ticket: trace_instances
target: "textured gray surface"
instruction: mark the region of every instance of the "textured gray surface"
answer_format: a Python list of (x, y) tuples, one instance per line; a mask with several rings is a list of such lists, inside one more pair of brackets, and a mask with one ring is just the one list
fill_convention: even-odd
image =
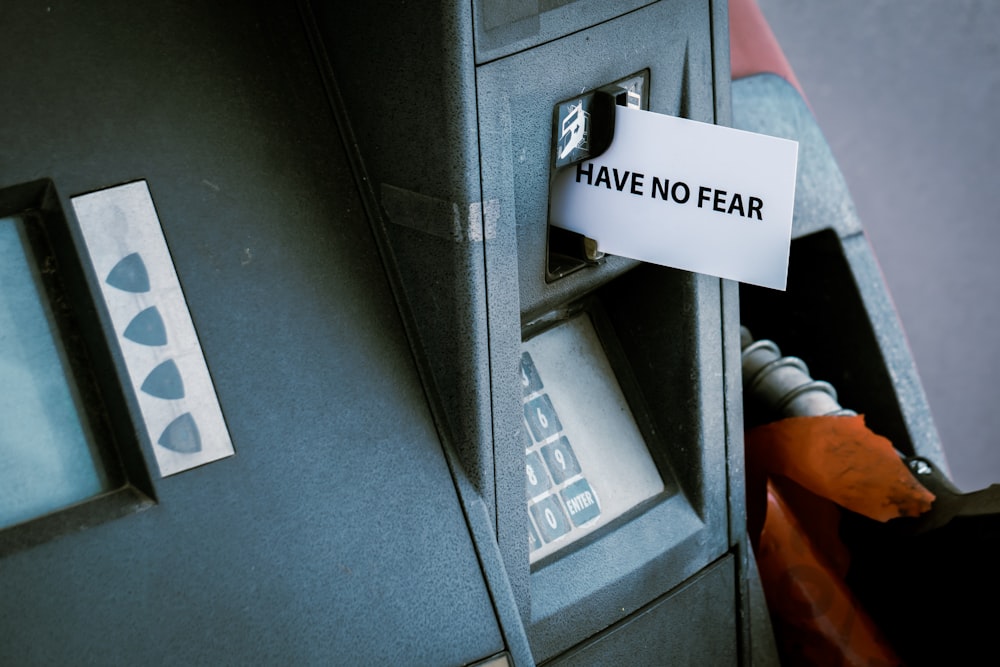
[(1000, 44), (995, 31), (1000, 22), (1000, 5), (986, 0), (934, 1), (845, 0), (835, 3), (758, 0), (799, 79), (850, 188), (860, 218), (877, 255), (907, 335), (956, 485), (966, 490), (1000, 481), (1000, 448), (995, 444), (1000, 412), (995, 408), (1000, 358), (994, 335), (1000, 324), (1000, 264), (994, 258), (1000, 243), (997, 209), (993, 201), (1000, 161), (1000, 133), (996, 128), (996, 109), (1000, 101)]
[[(551, 283), (545, 283), (546, 219), (553, 106), (560, 101), (631, 75), (646, 64), (651, 67), (650, 109), (710, 121), (716, 108), (712, 77), (711, 13), (708, 4), (696, 1), (655, 4), (616, 20), (477, 68), (483, 201), (497, 203), (496, 238), (486, 243), (489, 288), (491, 373), (505, 367), (494, 361), (510, 339), (494, 297), (512, 298), (524, 323), (567, 306), (602, 284), (609, 283), (600, 297), (625, 348), (652, 351), (671, 341), (670, 349), (642, 360), (630, 359), (630, 367), (659, 368), (659, 374), (640, 379), (642, 396), (652, 406), (684, 404), (684, 408), (666, 410), (656, 432), (675, 434), (672, 440), (653, 446), (667, 457), (687, 496), (659, 505), (607, 535), (530, 574), (530, 637), (536, 660), (551, 658), (588, 635), (602, 630), (693, 574), (726, 551), (725, 428), (721, 362), (719, 280), (650, 270), (647, 282), (622, 272), (636, 263), (619, 257)], [(496, 399), (503, 386), (494, 384), (494, 422), (498, 452), (504, 431)], [(663, 331), (666, 335), (651, 342), (630, 329)], [(628, 50), (594, 49), (594, 44), (627, 44)], [(518, 502), (523, 502), (523, 468), (518, 465)], [(641, 291), (646, 300), (633, 300), (631, 309), (620, 304)], [(700, 364), (702, 382), (692, 382), (694, 362)], [(507, 564), (515, 582), (517, 565)], [(678, 388), (683, 398), (664, 390)], [(519, 330), (512, 333), (519, 350)], [(513, 285), (516, 295), (505, 294)]]
[(148, 183), (235, 445), (237, 455), (169, 478), (155, 478), (156, 507), (4, 557), (0, 569), (0, 664), (200, 664), (468, 664), (504, 648), (495, 610), (340, 140), (295, 6), (270, 2), (88, 4), (51, 6), (5, 2), (0, 17), (10, 38), (0, 44), (0, 87), (13, 100), (0, 115), (0, 190), (44, 176), (51, 177), (72, 222), (69, 196), (138, 178)]
[(819, 377), (832, 382), (846, 406), (868, 416), (868, 426), (889, 439), (902, 453), (919, 454), (942, 466), (941, 448), (906, 340), (871, 247), (863, 232), (842, 174), (818, 125), (799, 93), (784, 78), (766, 73), (735, 80), (732, 86), (734, 127), (798, 140), (799, 158), (787, 291), (781, 292), (744, 285), (741, 290), (741, 320), (754, 332), (792, 345), (787, 349), (807, 360), (813, 370), (826, 370)]
[[(236, 446), (237, 456), (156, 482), (157, 507), (5, 557), (0, 573), (1, 663), (308, 664), (466, 664), (504, 648), (531, 664), (506, 572), (509, 542), (523, 544), (524, 477), (518, 444), (498, 384), (517, 370), (500, 362), (520, 349), (518, 306), (516, 259), (492, 248), (514, 240), (514, 225), (482, 239), (420, 239), (413, 211), (403, 211), (386, 237), (411, 283), (431, 285), (422, 322), (441, 312), (465, 356), (447, 367), (461, 383), (424, 394), (366, 217), (364, 193), (359, 193), (294, 6), (265, 1), (245, 3), (135, 3), (124, 9), (15, 5), (0, 12), (13, 36), (0, 50), (14, 66), (0, 71), (12, 99), (0, 122), (0, 187), (48, 175), (63, 198), (136, 178), (148, 181)], [(602, 297), (610, 305), (636, 299), (615, 317), (626, 353), (647, 362), (632, 383), (660, 409), (665, 439), (655, 452), (680, 480), (684, 492), (624, 524), (616, 538), (582, 545), (571, 555), (584, 564), (562, 580), (570, 596), (583, 589), (555, 652), (606, 628), (595, 654), (628, 653), (655, 621), (670, 616), (668, 644), (730, 657), (735, 653), (740, 559), (724, 555), (745, 543), (740, 515), (740, 453), (724, 456), (741, 432), (724, 408), (732, 405), (731, 355), (723, 358), (722, 338), (735, 330), (734, 286), (710, 277), (645, 266), (609, 282)], [(478, 199), (478, 119), (473, 99), (472, 58), (433, 50), (440, 43), (459, 52), (471, 4), (459, 4), (450, 21), (398, 21), (398, 33), (383, 31), (380, 14), (367, 15), (383, 41), (359, 41), (354, 63), (377, 51), (389, 61), (377, 78), (345, 78), (341, 82), (366, 113), (373, 80), (399, 104), (394, 135), (358, 131), (378, 192), (407, 193), (387, 202), (469, 213), (426, 220), (433, 233), (490, 208)], [(690, 77), (670, 107), (706, 119), (723, 107), (707, 68), (725, 74), (722, 5), (690, 0), (651, 4), (628, 20), (660, 19), (622, 35), (681, 33), (687, 43), (685, 69), (664, 66), (674, 78)], [(473, 415), (457, 429), (484, 452), (483, 476), (468, 476), (497, 493), (475, 493), (446, 439), (444, 454), (428, 403), (455, 398), (460, 413)], [(606, 50), (586, 76), (595, 86), (630, 73), (635, 50)], [(617, 622), (690, 580), (671, 604), (636, 619), (628, 632)], [(414, 24), (427, 51), (392, 51)], [(438, 124), (408, 132), (421, 104)], [(569, 301), (602, 283), (578, 280)], [(410, 168), (411, 150), (424, 154), (427, 169)], [(458, 393), (468, 386), (475, 390), (473, 411)], [(537, 104), (546, 127), (552, 99)], [(584, 79), (579, 68), (559, 75)]]
[[(732, 557), (728, 556), (710, 566), (672, 593), (652, 603), (638, 613), (590, 641), (548, 663), (560, 667), (584, 665), (711, 665), (719, 667), (738, 664), (737, 648), (729, 639), (736, 626), (734, 615), (727, 613), (735, 586)], [(702, 632), (664, 632), (663, 628), (683, 627), (689, 624), (697, 624)]]

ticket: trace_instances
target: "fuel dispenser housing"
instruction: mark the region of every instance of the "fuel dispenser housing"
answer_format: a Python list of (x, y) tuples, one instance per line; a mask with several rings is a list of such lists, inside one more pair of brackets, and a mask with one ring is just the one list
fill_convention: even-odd
[[(554, 271), (547, 214), (555, 107), (577, 96), (642, 77), (641, 105), (652, 111), (720, 124), (730, 123), (727, 6), (715, 0), (415, 3), (147, 3), (39, 7), (20, 1), (5, 8), (4, 67), (0, 79), (11, 96), (0, 131), (0, 216), (38, 216), (79, 260), (87, 299), (70, 300), (93, 368), (111, 388), (93, 395), (91, 410), (113, 427), (124, 481), (114, 495), (137, 500), (106, 512), (104, 496), (0, 530), (2, 662), (31, 664), (76, 662), (179, 664), (287, 662), (310, 664), (579, 664), (746, 663), (769, 655), (769, 628), (744, 530), (739, 294), (735, 283), (611, 256), (585, 258), (574, 271)], [(88, 261), (74, 203), (81, 196), (140, 181), (147, 188), (236, 453), (170, 476), (158, 474), (155, 439), (147, 434), (121, 346), (128, 345), (100, 298), (107, 280)], [(611, 369), (600, 381), (622, 396), (647, 455), (637, 466), (663, 484), (592, 531), (571, 524), (574, 509), (594, 510), (587, 497), (568, 507), (569, 489), (588, 489), (603, 512), (615, 487), (573, 434), (589, 430), (566, 410), (588, 386), (559, 387), (546, 360)], [(526, 499), (526, 455), (542, 460), (564, 436), (578, 459), (577, 475)], [(527, 504), (546, 499), (553, 511), (565, 512), (566, 535), (539, 535), (553, 550), (534, 558), (528, 536), (540, 526)], [(537, 441), (527, 432), (525, 405), (545, 395), (566, 422), (564, 431)], [(596, 346), (536, 353), (531, 343), (576, 325), (591, 327)], [(524, 352), (536, 359), (544, 391), (523, 393)]]
[[(368, 6), (345, 10), (313, 1), (316, 41), (325, 53), (358, 152), (387, 263), (394, 267), (397, 287), (443, 437), (456, 451), (457, 476), (466, 475), (495, 525), (496, 544), (534, 660), (547, 660), (619, 623), (617, 642), (628, 642), (630, 614), (643, 608), (648, 618), (678, 613), (668, 594), (682, 585), (701, 586), (710, 606), (687, 630), (667, 634), (664, 643), (688, 636), (692, 644), (677, 644), (678, 655), (702, 651), (709, 663), (736, 659), (748, 596), (742, 500), (738, 322), (735, 284), (610, 256), (564, 275), (553, 276), (547, 211), (553, 147), (553, 110), (563, 101), (642, 75), (648, 77), (642, 105), (654, 111), (710, 122), (728, 122), (728, 63), (725, 3), (681, 2), (616, 5), (574, 2), (544, 10), (529, 7), (500, 19), (492, 2), (455, 7), (392, 6), (391, 11)], [(598, 333), (646, 436), (646, 442), (671, 494), (564, 554), (531, 567), (526, 536), (534, 527), (524, 511), (524, 421), (518, 376), (523, 341), (577, 312), (602, 311), (609, 327)], [(376, 81), (390, 94), (372, 97), (369, 86)], [(670, 649), (659, 645), (649, 652), (664, 660)]]

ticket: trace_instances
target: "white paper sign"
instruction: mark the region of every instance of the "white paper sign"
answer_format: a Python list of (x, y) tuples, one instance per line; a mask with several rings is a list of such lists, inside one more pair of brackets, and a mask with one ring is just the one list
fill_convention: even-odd
[(561, 169), (553, 180), (550, 202), (550, 223), (595, 239), (603, 252), (782, 290), (786, 283), (798, 149), (798, 142), (624, 107), (616, 107), (614, 139), (608, 150), (594, 160)]

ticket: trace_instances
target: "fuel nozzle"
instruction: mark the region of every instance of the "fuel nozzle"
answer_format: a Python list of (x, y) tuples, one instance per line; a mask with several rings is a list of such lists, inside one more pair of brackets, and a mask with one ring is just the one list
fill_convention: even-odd
[(744, 391), (769, 410), (784, 417), (832, 415), (856, 415), (854, 411), (844, 408), (839, 404), (836, 390), (830, 383), (812, 378), (808, 367), (802, 359), (792, 356), (782, 356), (781, 350), (773, 341), (764, 339), (756, 340), (745, 326), (741, 326), (742, 372)]

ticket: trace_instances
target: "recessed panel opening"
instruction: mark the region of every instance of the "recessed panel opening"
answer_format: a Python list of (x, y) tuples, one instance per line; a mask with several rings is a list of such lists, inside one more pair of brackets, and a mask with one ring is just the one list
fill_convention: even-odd
[(664, 492), (665, 486), (587, 312), (580, 313), (523, 343), (521, 368), (530, 558), (532, 564), (572, 544), (627, 513), (631, 509)]
[(42, 276), (42, 271), (52, 271), (51, 267), (38, 265), (25, 221), (19, 217), (0, 218), (0, 347), (0, 424), (0, 528), (5, 528), (77, 503), (112, 489), (113, 481), (106, 470), (85, 415), (80, 395)]

